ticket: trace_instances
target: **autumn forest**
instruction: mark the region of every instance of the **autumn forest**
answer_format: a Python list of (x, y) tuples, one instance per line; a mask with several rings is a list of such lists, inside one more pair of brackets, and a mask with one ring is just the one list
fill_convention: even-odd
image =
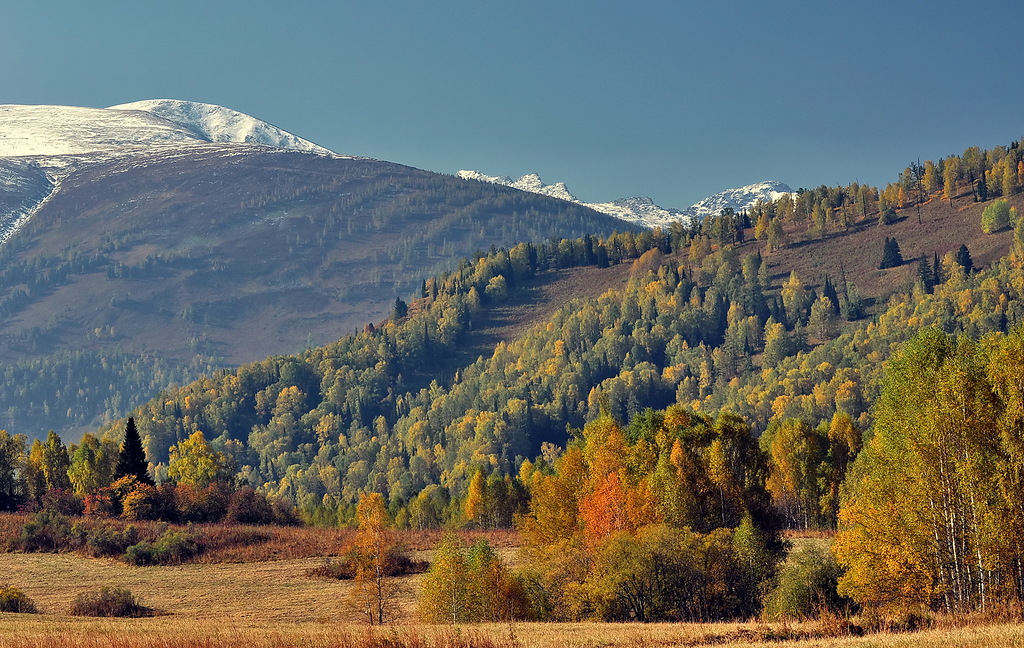
[[(395, 298), (391, 316), (326, 345), (207, 373), (197, 381), (165, 386), (148, 402), (75, 439), (0, 431), (0, 510), (11, 512), (0, 545), (12, 552), (78, 552), (138, 565), (184, 564), (214, 550), (205, 525), (351, 531), (346, 545), (321, 568), (330, 577), (352, 580), (356, 610), (369, 623), (388, 623), (394, 616), (396, 578), (417, 574), (416, 615), (439, 624), (518, 620), (699, 622), (832, 616), (850, 628), (944, 614), (1010, 613), (1024, 605), (1024, 223), (1024, 149), (1017, 143), (910, 165), (886, 188), (857, 185), (804, 189), (738, 214), (730, 209), (689, 226), (529, 242), (478, 252)], [(402, 534), (443, 532), (426, 561), (403, 546)], [(488, 533), (513, 533), (515, 557), (491, 544)], [(581, 294), (560, 287), (587, 284)]]

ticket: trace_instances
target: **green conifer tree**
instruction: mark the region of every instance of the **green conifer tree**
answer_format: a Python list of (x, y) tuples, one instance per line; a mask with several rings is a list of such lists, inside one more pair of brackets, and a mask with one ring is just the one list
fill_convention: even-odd
[(969, 273), (974, 270), (973, 262), (969, 250), (965, 244), (962, 244), (955, 254), (955, 259), (958, 264), (964, 268), (965, 272)]
[(134, 476), (141, 482), (152, 485), (155, 481), (149, 476), (148, 463), (142, 441), (135, 424), (133, 417), (129, 417), (126, 426), (124, 439), (121, 445), (114, 480), (127, 476)]

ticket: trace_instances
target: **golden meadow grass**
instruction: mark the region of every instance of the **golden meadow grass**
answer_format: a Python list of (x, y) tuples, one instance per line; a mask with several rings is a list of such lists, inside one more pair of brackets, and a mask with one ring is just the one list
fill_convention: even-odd
[[(133, 567), (112, 559), (94, 559), (72, 554), (0, 553), (0, 582), (9, 582), (24, 590), (38, 605), (41, 615), (0, 614), (0, 648), (25, 648), (39, 646), (101, 648), (168, 648), (316, 646), (346, 648), (546, 648), (734, 645), (739, 646), (919, 646), (1024, 646), (1024, 628), (1008, 623), (945, 628), (909, 634), (877, 634), (864, 637), (813, 637), (831, 632), (820, 623), (765, 624), (757, 621), (745, 623), (688, 624), (525, 623), (468, 625), (457, 628), (420, 624), (415, 617), (415, 600), (422, 575), (403, 577), (400, 602), (401, 618), (382, 631), (370, 630), (347, 604), (348, 582), (306, 578), (305, 571), (322, 563), (323, 557), (292, 557), (273, 561), (273, 554), (308, 552), (315, 543), (309, 537), (321, 534), (327, 546), (345, 534), (313, 529), (272, 530), (280, 536), (268, 545), (293, 548), (251, 553), (265, 558), (251, 562), (210, 562), (158, 567)], [(78, 593), (103, 586), (129, 588), (143, 604), (158, 610), (158, 616), (136, 619), (92, 619), (67, 616), (71, 602)], [(436, 538), (427, 533), (407, 535), (407, 541), (422, 558)], [(514, 537), (507, 535), (491, 538), (508, 558), (514, 554)]]

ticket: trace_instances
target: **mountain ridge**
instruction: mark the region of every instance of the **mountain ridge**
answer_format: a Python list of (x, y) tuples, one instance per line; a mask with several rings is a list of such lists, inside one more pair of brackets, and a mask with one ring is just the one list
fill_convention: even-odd
[(572, 203), (494, 185), (483, 185), (391, 162), (314, 150), (232, 111), (212, 106), (162, 100), (113, 109), (5, 106), (0, 109), (0, 152), (24, 154), (0, 156), (0, 362), (21, 378), (0, 388), (0, 428), (69, 432), (117, 415), (171, 382), (188, 382), (200, 373), (324, 343), (386, 317), (398, 297), (408, 298), (423, 280), (482, 250), (519, 243), (634, 229), (606, 215)]
[(759, 201), (775, 201), (784, 194), (795, 193), (787, 184), (777, 181), (763, 181), (749, 185), (725, 190), (707, 197), (685, 209), (668, 208), (656, 205), (650, 197), (628, 197), (601, 203), (592, 203), (581, 200), (571, 193), (564, 182), (545, 184), (537, 173), (527, 174), (514, 181), (508, 176), (490, 176), (475, 170), (459, 170), (456, 175), (461, 178), (498, 184), (553, 197), (583, 205), (630, 223), (650, 228), (659, 227), (668, 227), (677, 222), (688, 225), (719, 214), (723, 209), (730, 208), (738, 213), (749, 209)]
[(45, 157), (105, 153), (124, 154), (127, 148), (166, 145), (221, 143), (255, 144), (326, 154), (333, 152), (261, 120), (225, 107), (188, 101), (162, 99), (147, 100), (103, 108), (50, 105), (0, 104), (0, 157)]

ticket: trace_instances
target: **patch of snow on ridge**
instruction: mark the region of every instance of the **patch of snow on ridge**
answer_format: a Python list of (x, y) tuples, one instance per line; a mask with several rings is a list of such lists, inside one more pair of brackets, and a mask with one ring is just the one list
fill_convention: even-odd
[(50, 176), (38, 165), (33, 162), (16, 158), (0, 161), (0, 245), (7, 241), (56, 191), (60, 181)]
[(150, 144), (173, 142), (193, 141), (198, 139), (190, 130), (149, 113), (114, 111), (101, 109), (61, 106), (0, 105), (0, 157), (71, 155), (119, 148), (129, 144)]
[(143, 111), (157, 116), (191, 131), (200, 139), (211, 142), (245, 143), (257, 144), (321, 154), (332, 154), (329, 150), (258, 119), (232, 109), (210, 104), (168, 99), (136, 101), (111, 107), (106, 110), (131, 111)]
[(477, 171), (471, 170), (459, 170), (456, 175), (462, 179), (473, 180), (508, 186), (512, 186), (512, 181), (510, 177), (506, 176), (488, 176)]

